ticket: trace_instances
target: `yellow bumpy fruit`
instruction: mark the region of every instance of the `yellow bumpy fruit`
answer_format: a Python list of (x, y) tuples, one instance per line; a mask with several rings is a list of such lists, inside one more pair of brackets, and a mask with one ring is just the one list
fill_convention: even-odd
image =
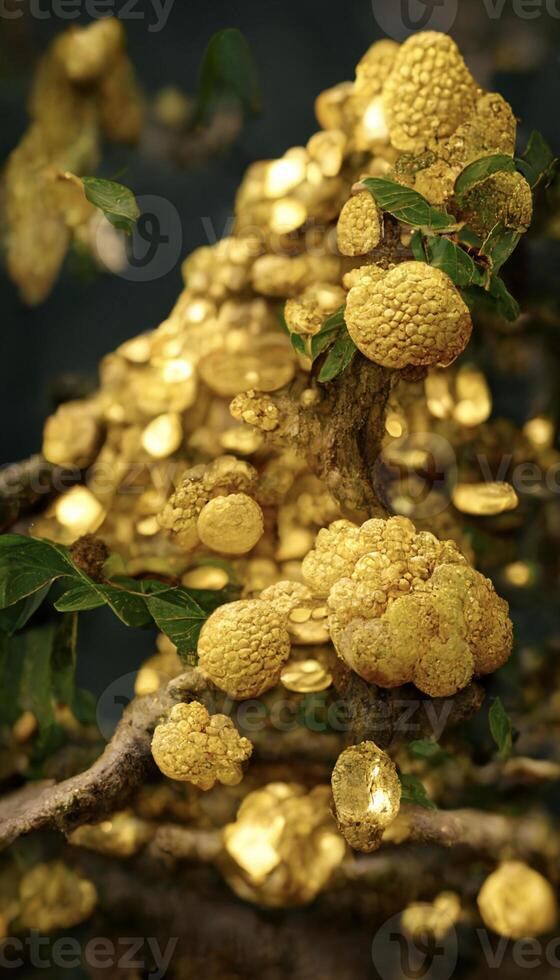
[(387, 368), (398, 369), (409, 365), (424, 366), (448, 365), (463, 351), (470, 337), (472, 325), (469, 309), (449, 277), (440, 270), (421, 262), (404, 262), (382, 274), (365, 275), (348, 292), (345, 317), (349, 334), (360, 351), (369, 359)]
[(238, 784), (243, 776), (242, 764), (251, 756), (252, 746), (248, 739), (240, 736), (230, 718), (222, 714), (210, 715), (206, 708), (197, 701), (186, 704), (178, 704), (173, 707), (167, 719), (156, 727), (152, 741), (152, 753), (155, 761), (161, 771), (170, 778), (189, 782), (204, 790), (210, 790), (216, 782), (231, 786)]
[(319, 532), (315, 547), (304, 559), (302, 569), (305, 581), (322, 596), (327, 591), (328, 623), (331, 638), (339, 654), (353, 670), (370, 683), (389, 688), (412, 682), (422, 691), (434, 697), (452, 695), (467, 685), (473, 676), (493, 672), (507, 661), (512, 647), (512, 627), (506, 602), (497, 595), (490, 580), (472, 568), (452, 540), (442, 542), (429, 532), (417, 532), (412, 522), (402, 516), (387, 520), (373, 519), (358, 527), (352, 523), (339, 521)]
[(421, 32), (410, 37), (400, 48), (391, 73), (383, 90), (383, 103), (392, 145), (399, 151), (419, 153), (427, 147), (431, 140), (449, 137), (473, 112), (479, 91), (454, 41), (447, 35), (435, 32)]
[(339, 249), (342, 254), (348, 256), (357, 256), (364, 255), (377, 246), (380, 242), (382, 231), (380, 214), (373, 198), (369, 191), (364, 190), (351, 197), (345, 204), (341, 210), (337, 225), (337, 240)]
[(238, 601), (224, 605), (215, 610), (205, 623), (201, 631), (198, 644), (199, 667), (216, 686), (233, 698), (241, 700), (258, 697), (278, 682), (282, 668), (290, 653), (290, 637), (282, 618), (271, 603), (256, 599)]
[(259, 504), (246, 494), (239, 493), (215, 497), (204, 506), (198, 517), (197, 530), (201, 541), (212, 550), (226, 554), (240, 555), (249, 552), (257, 543), (263, 534), (264, 526), (263, 514)]

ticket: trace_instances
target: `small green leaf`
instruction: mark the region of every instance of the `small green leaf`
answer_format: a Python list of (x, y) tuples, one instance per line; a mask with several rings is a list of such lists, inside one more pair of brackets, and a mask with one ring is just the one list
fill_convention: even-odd
[(439, 755), (442, 751), (437, 742), (430, 739), (422, 739), (420, 740), (413, 740), (408, 745), (408, 749), (412, 755), (422, 758), (430, 758)]
[(401, 798), (401, 802), (408, 803), (412, 803), (433, 810), (437, 809), (436, 805), (429, 797), (425, 787), (421, 781), (416, 775), (401, 773), (399, 775), (402, 791)]
[(507, 758), (511, 754), (512, 748), (512, 726), (508, 715), (502, 703), (501, 699), (497, 697), (492, 704), (488, 713), (490, 732), (503, 758)]
[(226, 28), (213, 35), (208, 44), (204, 54), (199, 73), (196, 119), (199, 122), (205, 119), (216, 103), (222, 100), (234, 100), (240, 103), (245, 113), (257, 113), (261, 111), (262, 101), (257, 69), (248, 42), (240, 30), (236, 28)]
[(481, 246), (480, 253), (485, 256), (490, 260), (493, 269), (496, 273), (507, 260), (516, 248), (521, 238), (521, 234), (514, 230), (506, 228), (504, 222), (499, 222), (494, 227)]
[(172, 640), (181, 656), (189, 655), (196, 651), (198, 637), (202, 626), (207, 617), (207, 613), (198, 604), (189, 592), (182, 588), (175, 588), (147, 597), (146, 602), (149, 610), (157, 626)]
[(498, 313), (508, 321), (513, 322), (520, 316), (520, 308), (518, 302), (509, 292), (503, 280), (498, 275), (493, 275), (490, 280), (489, 289), (490, 295), (495, 299)]
[(426, 262), (426, 255), (424, 249), (422, 232), (416, 228), (411, 237), (411, 248), (415, 261)]
[(469, 164), (463, 169), (457, 178), (454, 189), (456, 195), (460, 195), (492, 174), (498, 172), (513, 172), (516, 168), (516, 163), (513, 157), (503, 154), (493, 154), (478, 159)]
[(447, 274), (452, 281), (459, 287), (464, 287), (473, 284), (481, 285), (483, 281), (482, 275), (471, 256), (457, 244), (445, 237), (430, 236), (426, 241), (429, 264)]
[(294, 333), (290, 333), (290, 339), (295, 352), (303, 356), (308, 356), (305, 343), (303, 337), (298, 334)]
[(449, 230), (457, 226), (457, 221), (453, 216), (433, 206), (421, 195), (417, 192), (394, 181), (383, 178), (369, 177), (361, 181), (375, 199), (379, 207), (401, 221), (416, 228), (423, 228), (435, 231)]
[(304, 339), (299, 335), (291, 331), (285, 319), (283, 308), (281, 307), (277, 309), (277, 314), (280, 326), (283, 331), (289, 338), (293, 348), (297, 353), (306, 357), (309, 356)]
[(346, 326), (342, 327), (334, 344), (329, 351), (318, 375), (318, 382), (324, 382), (331, 381), (339, 375), (348, 367), (357, 351), (356, 347), (349, 335)]
[(312, 337), (311, 342), (311, 354), (312, 360), (314, 360), (333, 343), (340, 329), (345, 323), (344, 319), (345, 305), (343, 305), (327, 318), (324, 322), (319, 332)]
[(95, 177), (80, 177), (87, 200), (104, 213), (105, 217), (117, 228), (124, 231), (128, 234), (132, 233), (134, 225), (140, 214), (140, 210), (133, 193), (129, 188), (117, 182)]
[(558, 162), (549, 146), (540, 133), (534, 131), (531, 135), (526, 149), (522, 157), (516, 159), (517, 166), (533, 189), (544, 179), (547, 185), (554, 175)]

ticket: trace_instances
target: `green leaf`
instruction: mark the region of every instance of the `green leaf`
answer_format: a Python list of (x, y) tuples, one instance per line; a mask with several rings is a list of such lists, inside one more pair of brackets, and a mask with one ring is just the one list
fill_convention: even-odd
[(202, 626), (207, 617), (206, 613), (189, 592), (183, 588), (178, 587), (147, 597), (146, 602), (149, 610), (158, 628), (167, 635), (177, 647), (178, 653), (183, 657), (196, 651), (198, 637)]
[(15, 723), (23, 710), (21, 704), (21, 691), (25, 666), (24, 649), (24, 634), (19, 634), (14, 637), (9, 637), (5, 634), (0, 634), (0, 725), (11, 725)]
[(75, 698), (75, 674), (77, 651), (78, 617), (76, 611), (61, 616), (57, 621), (53, 631), (51, 661), (53, 691), (57, 699), (64, 704), (72, 708)]
[(500, 220), (494, 227), (481, 246), (480, 253), (488, 258), (492, 265), (493, 270), (497, 272), (510, 256), (517, 246), (521, 238), (521, 234), (514, 230), (506, 228), (504, 223)]
[(458, 230), (456, 234), (459, 241), (463, 244), (478, 251), (482, 245), (482, 239), (471, 230), (468, 226), (464, 226)]
[(290, 333), (290, 339), (295, 352), (303, 356), (308, 356), (305, 343), (303, 337), (298, 334), (294, 333)]
[(493, 738), (503, 758), (507, 758), (511, 754), (512, 748), (512, 726), (508, 715), (502, 703), (501, 699), (497, 697), (490, 707), (488, 715), (490, 731)]
[(426, 255), (424, 249), (422, 233), (416, 228), (411, 237), (411, 248), (415, 261), (426, 262)]
[(493, 275), (490, 280), (489, 289), (490, 295), (495, 299), (498, 313), (508, 321), (513, 322), (520, 316), (520, 308), (518, 302), (509, 292), (503, 280), (498, 275)]
[(421, 781), (416, 775), (401, 773), (399, 775), (402, 789), (401, 802), (416, 804), (425, 808), (434, 810), (438, 807), (428, 796), (426, 789)]
[(239, 590), (233, 582), (221, 590), (188, 590), (149, 579), (139, 580), (124, 576), (116, 576), (104, 582), (93, 581), (80, 567), (74, 564), (67, 548), (46, 540), (34, 539), (19, 535), (0, 535), (0, 607), (15, 607), (14, 612), (4, 618), (11, 629), (20, 620), (22, 613), (22, 601), (31, 596), (36, 597), (32, 608), (37, 608), (40, 599), (44, 598), (53, 581), (58, 580), (62, 594), (54, 603), (57, 611), (66, 613), (92, 609), (107, 605), (124, 624), (137, 628), (149, 626), (155, 622), (185, 653), (191, 653), (195, 648), (199, 630), (206, 617), (219, 606), (238, 597)]
[(285, 319), (283, 308), (281, 307), (277, 309), (277, 314), (280, 326), (284, 333), (288, 336), (293, 347), (296, 352), (306, 357), (309, 356), (304, 339), (299, 335), (291, 331)]
[(348, 367), (357, 351), (356, 347), (349, 335), (345, 325), (340, 330), (336, 340), (329, 352), (322, 366), (318, 376), (318, 382), (324, 382), (331, 381), (340, 374)]
[(89, 691), (84, 689), (78, 688), (75, 692), (73, 701), (71, 706), (73, 714), (80, 724), (89, 726), (96, 724), (97, 710), (97, 700), (93, 694)]
[[(149, 591), (149, 587), (152, 583), (142, 582), (124, 577), (113, 578), (110, 583), (99, 587), (100, 594), (104, 596), (107, 604), (115, 614), (125, 625), (135, 628), (140, 628), (150, 625), (152, 618), (146, 605), (145, 591)], [(157, 582), (156, 586), (162, 586), (162, 583)]]
[(447, 274), (452, 281), (459, 287), (464, 287), (473, 284), (481, 285), (483, 281), (483, 276), (470, 255), (462, 248), (448, 238), (430, 236), (426, 241), (429, 264)]
[(204, 54), (199, 73), (196, 118), (199, 122), (206, 118), (215, 104), (221, 100), (235, 100), (240, 103), (245, 113), (257, 113), (261, 111), (262, 101), (257, 69), (248, 42), (240, 30), (236, 28), (226, 28), (213, 35), (208, 44)]
[(482, 310), (488, 313), (502, 317), (511, 322), (515, 321), (520, 315), (520, 307), (516, 300), (509, 292), (503, 280), (498, 275), (492, 275), (486, 290), (475, 285), (462, 289), (463, 298), (472, 311)]
[(0, 610), (0, 631), (6, 632), (11, 636), (17, 631), (23, 628), (28, 621), (45, 599), (50, 589), (50, 583), (47, 584), (34, 593), (19, 600), (8, 607)]
[(106, 604), (105, 597), (97, 592), (98, 591), (87, 583), (83, 583), (66, 591), (54, 604), (55, 609), (60, 612), (68, 612), (85, 611), (97, 608)]
[(526, 149), (522, 157), (516, 159), (517, 166), (533, 189), (544, 179), (547, 185), (554, 175), (558, 162), (549, 146), (540, 133), (534, 131), (531, 135)]
[(344, 317), (345, 309), (345, 305), (343, 305), (327, 318), (324, 322), (319, 332), (312, 337), (311, 342), (311, 357), (313, 361), (328, 347), (333, 343), (340, 329), (345, 323)]
[(437, 742), (430, 739), (422, 739), (420, 740), (413, 740), (408, 744), (408, 748), (411, 754), (421, 758), (431, 758), (440, 754), (442, 751)]
[(42, 628), (31, 629), (22, 634), (25, 644), (25, 660), (24, 685), (25, 707), (29, 708), (36, 717), (41, 738), (45, 738), (45, 733), (54, 722), (52, 659), (54, 627), (50, 625)]
[(72, 574), (72, 564), (63, 548), (48, 541), (12, 534), (0, 535), (0, 609), (9, 606), (47, 586), (60, 577)]
[(129, 188), (117, 182), (100, 178), (87, 176), (79, 178), (82, 182), (87, 200), (104, 213), (105, 217), (117, 228), (124, 231), (128, 234), (132, 233), (134, 225), (140, 214), (140, 210), (133, 193)]
[(456, 195), (460, 195), (492, 174), (498, 172), (513, 172), (516, 168), (516, 162), (513, 157), (503, 154), (493, 154), (477, 159), (465, 167), (458, 176), (455, 185), (454, 190)]
[(391, 214), (400, 221), (417, 228), (424, 228), (436, 231), (450, 230), (458, 225), (456, 219), (451, 215), (433, 206), (421, 195), (417, 192), (394, 181), (383, 178), (369, 177), (361, 181), (370, 192), (381, 209)]

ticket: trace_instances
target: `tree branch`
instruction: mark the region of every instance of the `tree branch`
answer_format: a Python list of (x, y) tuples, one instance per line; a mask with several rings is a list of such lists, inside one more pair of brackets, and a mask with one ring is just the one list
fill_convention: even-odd
[(437, 844), (445, 847), (464, 846), (483, 854), (498, 856), (507, 853), (522, 857), (540, 856), (552, 860), (560, 855), (560, 844), (555, 838), (549, 823), (543, 815), (533, 813), (520, 817), (512, 817), (474, 809), (440, 810), (430, 810), (411, 804), (403, 804), (396, 820), (383, 840), (399, 842), (404, 840), (427, 844)]
[(391, 373), (365, 358), (358, 352), (349, 367), (332, 382), (318, 385), (316, 389), (317, 398), (312, 404), (302, 403), (301, 396), (310, 380), (299, 377), (284, 389), (269, 396), (279, 411), (280, 426), (270, 434), (270, 441), (277, 446), (294, 448), (305, 457), (312, 472), (324, 481), (329, 491), (341, 505), (351, 511), (367, 513), (371, 516), (386, 514), (374, 488), (374, 465), (380, 450), (384, 431), (385, 410), (391, 384)]
[(20, 836), (47, 827), (67, 833), (80, 824), (97, 821), (126, 805), (136, 788), (143, 782), (153, 766), (151, 752), (151, 735), (160, 718), (177, 702), (198, 699), (207, 703), (213, 699), (208, 686), (196, 669), (190, 669), (170, 682), (167, 687), (148, 697), (134, 699), (127, 708), (111, 740), (102, 754), (88, 770), (54, 785), (49, 785), (30, 797), (29, 793), (21, 792), (6, 797), (0, 804), (0, 848), (7, 846)]

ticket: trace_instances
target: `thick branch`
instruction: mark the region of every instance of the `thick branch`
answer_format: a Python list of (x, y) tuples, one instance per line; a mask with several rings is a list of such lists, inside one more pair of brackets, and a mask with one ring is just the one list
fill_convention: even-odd
[(351, 511), (364, 511), (371, 515), (378, 514), (383, 510), (375, 491), (373, 468), (380, 450), (383, 436), (385, 411), (391, 380), (391, 373), (357, 353), (349, 367), (331, 383), (317, 385), (317, 399), (310, 405), (301, 401), (303, 381), (299, 378), (284, 389), (271, 397), (279, 411), (280, 425), (270, 438), (277, 444), (294, 448), (305, 457), (312, 472), (324, 481), (328, 489), (341, 505)]

